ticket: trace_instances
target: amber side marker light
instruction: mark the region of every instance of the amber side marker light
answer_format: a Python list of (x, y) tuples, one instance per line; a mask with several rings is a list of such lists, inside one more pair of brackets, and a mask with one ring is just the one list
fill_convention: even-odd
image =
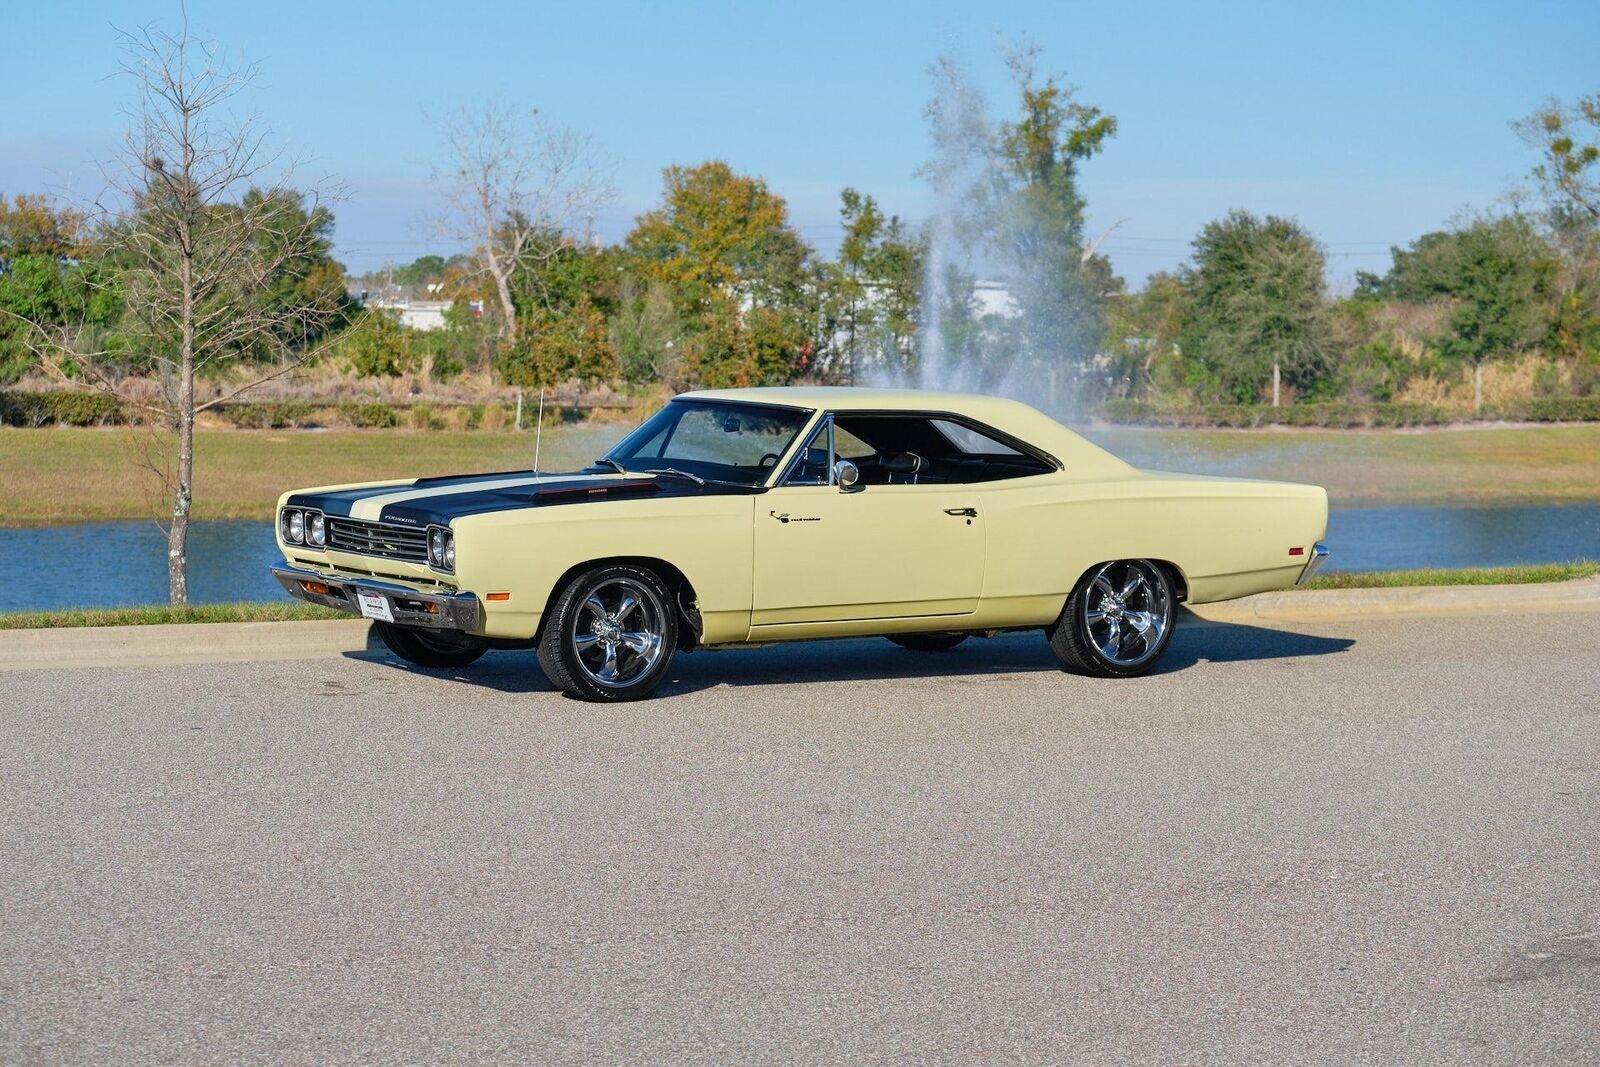
[(1299, 547), (1293, 547), (1289, 548), (1288, 553), (1291, 556), (1299, 556), (1304, 555), (1305, 551), (1304, 546)]
[(314, 595), (320, 595), (325, 596), (330, 595), (330, 587), (324, 583), (312, 581), (302, 581), (301, 584), (305, 591)]
[(486, 594), (486, 600), (491, 601), (509, 601), (512, 595), (508, 592), (490, 592)]

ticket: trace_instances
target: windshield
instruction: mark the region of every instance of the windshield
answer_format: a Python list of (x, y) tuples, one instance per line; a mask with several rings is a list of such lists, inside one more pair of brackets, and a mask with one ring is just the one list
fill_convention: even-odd
[(706, 478), (753, 485), (763, 482), (810, 418), (810, 411), (751, 404), (676, 399), (637, 428), (603, 457), (631, 472), (673, 469)]

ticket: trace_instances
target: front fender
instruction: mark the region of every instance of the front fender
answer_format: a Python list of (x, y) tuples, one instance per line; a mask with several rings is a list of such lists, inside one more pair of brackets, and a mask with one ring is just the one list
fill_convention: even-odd
[[(702, 641), (716, 643), (741, 640), (748, 634), (752, 597), (752, 518), (754, 497), (745, 494), (599, 501), (484, 513), (454, 519), (457, 556), (456, 580), (462, 589), (477, 593), (485, 608), (483, 634), (493, 637), (524, 639), (534, 636), (557, 582), (569, 571), (588, 562), (620, 557), (646, 557), (666, 560), (683, 574), (694, 590), (702, 620)], [(489, 594), (509, 594), (504, 600)]]

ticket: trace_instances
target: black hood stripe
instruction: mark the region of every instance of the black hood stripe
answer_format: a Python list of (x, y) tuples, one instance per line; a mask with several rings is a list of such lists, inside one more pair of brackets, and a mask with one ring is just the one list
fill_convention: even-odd
[(753, 495), (764, 491), (764, 487), (711, 482), (704, 486), (682, 478), (617, 478), (580, 473), (531, 477), (524, 483), (477, 489), (471, 488), (474, 483), (506, 482), (506, 475), (479, 475), (457, 478), (439, 478), (417, 483), (319, 493), (292, 494), (287, 505), (316, 508), (331, 516), (348, 517), (354, 504), (373, 497), (404, 494), (409, 489), (434, 489), (451, 484), (462, 486), (462, 491), (398, 499), (384, 506), (376, 521), (409, 527), (423, 527), (431, 524), (448, 525), (453, 519), (481, 513), (645, 497), (674, 497), (704, 495)]
[(526, 478), (531, 487), (540, 478), (549, 479), (551, 474), (537, 475), (529, 471), (432, 477), (382, 485), (358, 487), (322, 493), (293, 493), (287, 502), (288, 506), (319, 508), (328, 516), (349, 517), (354, 506), (361, 501), (378, 497), (402, 494), (410, 490), (424, 490), (453, 485), (468, 487), (476, 483), (502, 482), (519, 478)]

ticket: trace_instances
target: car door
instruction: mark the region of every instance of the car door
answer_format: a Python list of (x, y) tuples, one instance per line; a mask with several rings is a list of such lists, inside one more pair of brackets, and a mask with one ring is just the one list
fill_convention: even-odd
[(836, 623), (929, 616), (963, 616), (977, 608), (984, 572), (984, 527), (975, 486), (934, 484), (873, 484), (844, 489), (835, 483), (831, 473), (836, 454), (827, 444), (832, 427), (827, 421), (810, 444), (803, 450), (781, 484), (755, 499), (752, 635), (765, 626)]

